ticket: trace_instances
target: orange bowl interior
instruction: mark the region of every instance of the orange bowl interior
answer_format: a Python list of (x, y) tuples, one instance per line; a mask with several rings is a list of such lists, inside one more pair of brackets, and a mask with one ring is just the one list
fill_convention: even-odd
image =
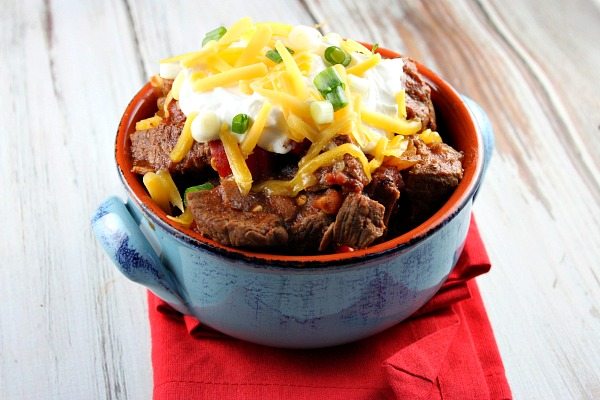
[[(153, 202), (144, 187), (139, 176), (131, 172), (132, 166), (129, 135), (135, 131), (135, 122), (151, 116), (156, 112), (156, 95), (149, 83), (138, 92), (127, 107), (121, 119), (117, 134), (115, 154), (118, 168), (124, 182), (135, 201), (143, 204), (142, 208), (154, 214), (165, 227), (177, 230), (186, 235), (188, 239), (202, 247), (250, 260), (282, 264), (321, 264), (332, 263), (338, 265), (342, 262), (355, 263), (366, 258), (401, 248), (426, 236), (428, 232), (432, 231), (459, 210), (473, 194), (479, 182), (482, 168), (483, 148), (482, 139), (476, 128), (470, 113), (458, 93), (447, 83), (426, 67), (417, 62), (417, 67), (432, 89), (432, 99), (435, 108), (439, 131), (446, 143), (463, 152), (464, 156), (463, 160), (464, 176), (460, 184), (445, 204), (433, 215), (420, 225), (408, 232), (368, 248), (345, 253), (314, 255), (290, 255), (264, 253), (229, 247), (207, 238), (192, 230), (181, 226), (167, 218), (165, 212)], [(377, 50), (383, 57), (390, 58), (399, 57), (398, 53), (382, 48)]]

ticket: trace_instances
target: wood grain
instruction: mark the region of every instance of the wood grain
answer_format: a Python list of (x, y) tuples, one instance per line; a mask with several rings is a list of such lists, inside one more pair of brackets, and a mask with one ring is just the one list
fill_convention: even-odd
[(157, 59), (197, 47), (205, 31), (248, 14), (258, 20), (285, 20), (292, 23), (321, 24), (322, 31), (332, 31), (403, 52), (434, 68), (458, 89), (478, 101), (488, 111), (496, 130), (497, 150), (476, 205), (477, 219), (494, 263), (493, 271), (480, 279), (482, 292), (493, 324), (515, 398), (600, 398), (600, 385), (600, 173), (600, 52), (596, 51), (600, 29), (600, 7), (598, 1), (578, 0), (570, 2), (529, 0), (507, 4), (498, 0), (362, 1), (317, 0), (261, 2), (255, 0), (210, 2), (110, 0), (106, 2), (36, 1), (10, 2), (0, 7), (0, 74), (5, 80), (0, 110), (7, 111), (0, 137), (0, 198), (13, 200), (0, 209), (0, 305), (0, 392), (5, 399), (53, 398), (150, 399), (152, 384), (145, 290), (122, 277), (94, 242), (88, 220), (96, 206), (109, 194), (123, 195), (114, 165), (112, 149), (118, 118), (131, 96), (157, 68)]
[[(598, 309), (600, 294), (600, 273), (598, 267), (600, 227), (599, 162), (597, 147), (600, 112), (597, 93), (600, 88), (600, 54), (592, 50), (599, 35), (600, 19), (597, 4), (581, 1), (567, 7), (558, 3), (528, 1), (506, 7), (499, 2), (486, 1), (374, 3), (311, 2), (313, 13), (324, 20), (328, 29), (397, 49), (432, 66), (459, 90), (475, 99), (488, 111), (496, 130), (497, 150), (476, 207), (477, 216), (495, 266), (492, 273), (480, 279), (483, 293), (504, 359), (506, 370), (516, 398), (594, 398), (600, 395), (600, 316)], [(376, 31), (372, 26), (377, 20), (383, 28)]]

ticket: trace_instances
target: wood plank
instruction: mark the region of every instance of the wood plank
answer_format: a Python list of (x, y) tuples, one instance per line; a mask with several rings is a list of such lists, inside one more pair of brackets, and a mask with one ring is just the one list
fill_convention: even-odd
[(0, 68), (9, 96), (0, 96), (0, 109), (10, 111), (1, 135), (3, 141), (0, 151), (0, 197), (14, 201), (1, 209), (0, 254), (7, 261), (0, 270), (0, 301), (4, 306), (0, 319), (0, 392), (5, 399), (57, 398), (145, 399), (151, 397), (152, 384), (149, 333), (144, 289), (121, 276), (98, 246), (89, 228), (89, 216), (106, 196), (113, 194), (124, 196), (114, 165), (113, 155), (114, 135), (120, 115), (129, 100), (151, 73), (156, 72), (158, 58), (199, 44), (205, 31), (220, 23), (230, 23), (234, 19), (232, 11), (276, 20), (293, 11), (293, 22), (311, 22), (310, 16), (296, 2), (285, 5), (253, 4), (243, 1), (228, 1), (207, 13), (205, 5), (196, 2), (142, 3), (130, 4), (126, 1), (92, 2), (54, 2), (48, 1), (10, 2), (1, 9)]
[(599, 113), (597, 94), (600, 89), (600, 54), (594, 51), (600, 27), (597, 3), (581, 1), (565, 4), (531, 1), (506, 4), (496, 1), (441, 1), (371, 2), (307, 1), (309, 7), (326, 29), (398, 50), (431, 66), (462, 92), (476, 99), (489, 113), (497, 133), (497, 150), (476, 207), (477, 216), (495, 266), (490, 274), (480, 279), (483, 294), (494, 326), (509, 378), (516, 398), (595, 398), (600, 392), (600, 347), (596, 345), (600, 324), (598, 309), (600, 294), (599, 248), (600, 218), (598, 187), (599, 169), (597, 146)]
[(96, 245), (89, 228), (89, 218), (94, 208), (109, 193), (122, 194), (112, 157), (112, 149), (117, 121), (131, 94), (142, 82), (131, 33), (120, 2), (101, 6), (97, 4), (33, 2), (10, 3), (2, 9), (2, 61), (0, 68), (11, 96), (1, 96), (0, 107), (11, 112), (6, 119), (0, 161), (2, 180), (1, 198), (14, 200), (0, 211), (3, 228), (0, 232), (0, 255), (9, 261), (0, 272), (0, 296), (3, 306), (0, 340), (0, 391), (6, 399), (45, 398), (150, 398), (150, 369), (122, 368), (124, 364), (149, 366), (149, 341), (145, 311), (144, 290), (121, 277)]

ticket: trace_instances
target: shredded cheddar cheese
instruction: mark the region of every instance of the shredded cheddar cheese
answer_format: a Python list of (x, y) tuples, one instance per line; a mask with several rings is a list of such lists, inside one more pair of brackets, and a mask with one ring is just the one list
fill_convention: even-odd
[(426, 129), (417, 136), (426, 144), (440, 143), (443, 141), (442, 140), (438, 132), (434, 131), (430, 129)]
[(156, 174), (161, 180), (164, 189), (168, 195), (169, 201), (171, 204), (178, 208), (183, 212), (184, 210), (183, 202), (180, 194), (170, 174), (167, 170), (161, 169)]
[(266, 98), (273, 103), (284, 107), (302, 118), (307, 120), (311, 118), (310, 113), (310, 107), (309, 103), (300, 100), (294, 96), (286, 93), (278, 92), (273, 90), (265, 89), (259, 87), (255, 87), (254, 90)]
[(314, 172), (321, 167), (331, 165), (337, 161), (341, 160), (345, 154), (351, 155), (358, 159), (362, 166), (369, 180), (370, 180), (370, 173), (369, 162), (364, 154), (356, 145), (349, 143), (345, 143), (319, 155), (303, 165), (292, 180), (288, 181), (274, 180), (269, 180), (257, 185), (255, 191), (263, 191), (275, 195), (282, 195), (294, 197), (301, 191), (315, 184)]
[(183, 71), (180, 71), (174, 81), (171, 90), (172, 98), (176, 100), (179, 100), (179, 95), (181, 87), (186, 75)]
[(218, 41), (219, 46), (223, 47), (232, 43), (240, 39), (245, 33), (253, 28), (253, 24), (252, 19), (248, 17), (244, 17), (239, 20), (230, 27), (227, 31)]
[(198, 113), (193, 113), (195, 114), (190, 114), (187, 118), (182, 131), (173, 149), (170, 154), (171, 161), (176, 162), (180, 162), (187, 154), (192, 147), (194, 141), (191, 132), (191, 124)]
[(368, 70), (376, 66), (381, 60), (381, 55), (377, 53), (373, 55), (364, 61), (347, 69), (347, 73), (359, 76), (361, 76)]
[(167, 215), (167, 218), (185, 227), (190, 227), (193, 221), (193, 215), (190, 208), (188, 207), (187, 207), (184, 212), (180, 215), (176, 217), (170, 216), (172, 215)]
[(224, 72), (232, 70), (232, 66), (221, 58), (219, 55), (214, 55), (207, 58), (207, 65), (211, 71), (212, 72), (221, 73), (219, 72)]
[(369, 54), (371, 53), (369, 49), (368, 49), (363, 45), (355, 41), (350, 39), (347, 39), (342, 41), (341, 46), (345, 51), (349, 53), (356, 52), (363, 54)]
[(199, 79), (194, 82), (194, 90), (201, 92), (210, 90), (215, 88), (228, 86), (236, 83), (240, 80), (245, 80), (252, 79), (266, 75), (268, 72), (267, 66), (263, 63), (258, 63), (227, 70), (227, 71), (212, 75)]
[(236, 65), (243, 52), (245, 51), (245, 48), (239, 47), (226, 47), (228, 48), (221, 49), (218, 53), (219, 57), (226, 62), (231, 65)]
[(251, 154), (259, 140), (265, 125), (270, 112), (272, 108), (272, 104), (268, 102), (265, 102), (259, 112), (248, 133), (247, 134), (240, 147), (241, 151), (243, 155), (247, 156)]
[(163, 107), (163, 114), (165, 118), (168, 118), (169, 116), (169, 112), (168, 108), (170, 104), (173, 99), (173, 91), (170, 91), (167, 95), (164, 102)]
[[(169, 104), (176, 101), (187, 118), (180, 136), (169, 157), (175, 163), (182, 162), (196, 141), (221, 140), (236, 183), (244, 195), (251, 190), (264, 190), (277, 194), (294, 195), (316, 183), (313, 173), (318, 169), (340, 161), (346, 153), (359, 160), (367, 176), (389, 160), (398, 163), (408, 146), (409, 138), (419, 138), (428, 144), (442, 142), (439, 134), (423, 127), (420, 120), (407, 120), (406, 95), (402, 77), (403, 70), (383, 58), (355, 40), (332, 39), (350, 58), (350, 62), (334, 62), (323, 52), (324, 46), (331, 46), (332, 42), (310, 27), (294, 27), (288, 24), (272, 22), (256, 23), (246, 16), (227, 28), (220, 27), (208, 33), (201, 49), (161, 60), (165, 64), (172, 64), (172, 73), (163, 75), (175, 78), (171, 90), (164, 99), (163, 108), (154, 116), (138, 122), (136, 130), (155, 128), (169, 116)], [(299, 161), (297, 174), (289, 181), (270, 181), (256, 184), (245, 161), (257, 146), (283, 154), (293, 148), (292, 142), (310, 141), (308, 151)], [(159, 175), (144, 177), (161, 207), (168, 208), (176, 199), (168, 183), (160, 184)], [(209, 131), (197, 121), (192, 135), (192, 123), (197, 114), (202, 117), (211, 112), (215, 127)], [(232, 117), (241, 115), (250, 123), (232, 133)], [(180, 206), (183, 213), (170, 219), (186, 226), (192, 216)], [(347, 135), (349, 142), (337, 146), (332, 142), (338, 135)], [(163, 80), (157, 77), (152, 80), (153, 85), (164, 85)], [(210, 101), (222, 95), (217, 105)], [(314, 116), (309, 106), (314, 102)], [(384, 91), (385, 97), (373, 91)]]
[(291, 138), (297, 142), (302, 142), (306, 138), (312, 142), (316, 142), (319, 138), (319, 134), (318, 130), (293, 113), (289, 113), (286, 119), (288, 127), (288, 134)]
[(361, 117), (364, 122), (377, 128), (383, 129), (388, 132), (393, 132), (405, 135), (411, 135), (417, 133), (421, 128), (421, 122), (418, 120), (414, 120), (408, 121), (394, 118), (384, 114), (363, 109), (361, 112)]
[(153, 128), (157, 126), (162, 122), (162, 118), (160, 116), (156, 115), (155, 116), (139, 121), (136, 124), (136, 130), (140, 131), (141, 130), (147, 130)]
[(292, 56), (288, 50), (280, 40), (275, 43), (275, 47), (282, 59), (286, 69), (291, 79), (295, 94), (300, 100), (304, 100), (308, 96), (308, 92), (302, 75), (295, 60)]
[(257, 58), (268, 44), (271, 39), (272, 35), (272, 30), (269, 25), (257, 26), (256, 31), (250, 40), (246, 48), (243, 50), (236, 63), (236, 67), (244, 66), (249, 64)]
[(182, 198), (168, 171), (161, 169), (155, 173), (153, 172), (149, 172), (144, 175), (142, 180), (152, 199), (160, 206), (163, 211), (170, 212), (170, 203), (182, 211), (184, 210)]
[(398, 114), (399, 118), (406, 119), (407, 117), (405, 90), (402, 90), (395, 94), (396, 104), (397, 102)]
[(369, 169), (372, 174), (376, 169), (380, 167), (383, 161), (384, 157), (384, 152), (388, 142), (387, 138), (381, 137), (378, 141), (375, 147), (374, 152), (374, 157), (369, 163)]
[(142, 180), (149, 194), (152, 199), (163, 211), (168, 212), (170, 203), (169, 202), (169, 194), (165, 189), (163, 185), (163, 181), (155, 172), (149, 172), (144, 175)]
[(231, 133), (227, 124), (223, 124), (221, 128), (219, 136), (222, 142), (236, 183), (241, 193), (246, 194), (251, 190), (253, 180), (252, 176), (236, 140)]

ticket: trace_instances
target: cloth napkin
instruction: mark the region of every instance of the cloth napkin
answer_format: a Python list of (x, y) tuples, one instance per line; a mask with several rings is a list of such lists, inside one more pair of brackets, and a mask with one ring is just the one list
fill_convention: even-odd
[(474, 277), (488, 271), (490, 263), (476, 226), (472, 221), (463, 253), (449, 278), (435, 297), (409, 319), (377, 335), (351, 344), (316, 350), (285, 350), (256, 345), (232, 338), (210, 329), (191, 317), (181, 315), (150, 293), (148, 299), (152, 341), (152, 356), (155, 400), (193, 399), (329, 399), (461, 399), (510, 399), (511, 395), (495, 340)]

